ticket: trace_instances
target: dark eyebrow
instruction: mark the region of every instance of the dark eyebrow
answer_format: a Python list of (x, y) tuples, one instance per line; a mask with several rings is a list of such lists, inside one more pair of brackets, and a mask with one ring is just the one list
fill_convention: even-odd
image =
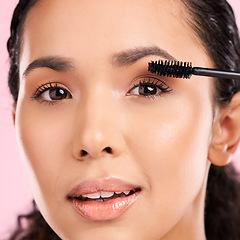
[(53, 70), (61, 72), (72, 71), (75, 69), (73, 62), (72, 62), (68, 59), (67, 59), (60, 57), (54, 57), (51, 56), (47, 57), (43, 57), (35, 60), (31, 63), (30, 63), (26, 69), (23, 74), (24, 77), (32, 71), (39, 68), (49, 68)]
[(112, 57), (111, 61), (113, 65), (120, 67), (134, 64), (134, 63), (142, 58), (143, 58), (150, 55), (157, 56), (159, 56), (168, 60), (176, 61), (178, 60), (169, 53), (167, 51), (156, 46), (151, 46), (149, 47), (140, 47), (128, 50), (113, 54)]
[[(133, 64), (142, 58), (152, 55), (155, 56), (159, 56), (166, 59), (174, 61), (178, 60), (165, 50), (161, 48), (154, 46), (150, 46), (152, 47), (140, 47), (132, 49), (121, 51), (123, 52), (115, 53), (113, 54), (111, 60), (112, 64), (119, 67)], [(75, 69), (73, 62), (68, 59), (62, 57), (52, 56), (46, 56), (48, 57), (43, 57), (35, 60), (31, 63), (30, 63), (26, 69), (23, 74), (24, 77), (34, 70), (40, 68), (49, 68), (53, 70), (61, 72), (72, 71)]]

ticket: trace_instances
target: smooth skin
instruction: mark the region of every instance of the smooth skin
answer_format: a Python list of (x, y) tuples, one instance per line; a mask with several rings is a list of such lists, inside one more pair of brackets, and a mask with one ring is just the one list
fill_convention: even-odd
[[(149, 73), (147, 67), (148, 61), (169, 58), (165, 56), (148, 55), (130, 63), (119, 63), (119, 59), (124, 59), (123, 52), (127, 51), (131, 53), (142, 48), (157, 47), (163, 49), (179, 60), (192, 62), (194, 66), (209, 67), (214, 66), (205, 50), (186, 21), (187, 15), (182, 2), (175, 0), (117, 0), (113, 1), (107, 0), (40, 0), (29, 13), (25, 23), (20, 62), (20, 85), (19, 98), (13, 115), (20, 147), (38, 207), (49, 224), (63, 240), (93, 240), (98, 239), (113, 240), (173, 240), (206, 239), (204, 229), (204, 202), (206, 185), (210, 164), (223, 165), (228, 163), (237, 147), (239, 136), (239, 95), (235, 96), (231, 104), (224, 108), (213, 107), (213, 78), (193, 77), (189, 80), (159, 77)], [(66, 196), (76, 184), (89, 179), (102, 179), (114, 177), (141, 187), (137, 200), (121, 217), (110, 221), (90, 221), (77, 214)], [(35, 59), (50, 58), (68, 61), (68, 66), (61, 69), (52, 69), (38, 66), (31, 70), (25, 71)], [(46, 89), (57, 84), (63, 97), (57, 100), (54, 92)], [(139, 85), (150, 81), (151, 85), (145, 85), (144, 89), (153, 90), (146, 96)], [(168, 88), (168, 93), (161, 90), (155, 83)], [(36, 91), (40, 85), (44, 93), (36, 95)]]

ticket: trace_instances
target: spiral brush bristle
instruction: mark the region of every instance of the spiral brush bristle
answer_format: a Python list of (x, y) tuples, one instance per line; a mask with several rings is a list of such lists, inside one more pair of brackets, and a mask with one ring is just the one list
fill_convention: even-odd
[(173, 77), (178, 78), (184, 78), (188, 79), (191, 77), (192, 73), (192, 65), (189, 61), (188, 63), (186, 62), (167, 61), (158, 60), (160, 61), (155, 61), (149, 62), (148, 69), (151, 73), (157, 74), (161, 76)]

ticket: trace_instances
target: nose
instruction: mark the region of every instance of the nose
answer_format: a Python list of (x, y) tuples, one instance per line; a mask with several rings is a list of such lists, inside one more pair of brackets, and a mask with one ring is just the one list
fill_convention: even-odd
[(118, 108), (114, 102), (100, 90), (88, 95), (87, 96), (78, 108), (76, 112), (74, 127), (73, 154), (75, 158), (81, 160), (90, 159), (94, 159), (108, 156), (115, 157), (119, 155), (123, 151), (123, 147), (124, 143), (121, 128), (121, 119), (116, 117), (119, 113), (118, 112)]

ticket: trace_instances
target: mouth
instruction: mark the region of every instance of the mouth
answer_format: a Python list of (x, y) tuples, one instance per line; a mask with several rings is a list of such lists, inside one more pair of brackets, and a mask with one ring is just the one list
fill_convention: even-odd
[(82, 183), (75, 188), (68, 196), (68, 200), (70, 200), (75, 211), (83, 217), (89, 220), (94, 221), (104, 221), (116, 219), (126, 212), (129, 207), (133, 205), (133, 204), (137, 199), (138, 194), (140, 193), (141, 189), (140, 187), (136, 187), (122, 182), (122, 181), (114, 179), (108, 179), (100, 181), (87, 181)]
[(104, 202), (108, 201), (112, 199), (118, 198), (122, 198), (130, 196), (139, 191), (141, 190), (139, 189), (136, 188), (136, 189), (120, 192), (108, 192), (100, 191), (95, 193), (80, 195), (76, 195), (78, 196), (74, 197), (76, 200), (83, 201), (89, 201)]

